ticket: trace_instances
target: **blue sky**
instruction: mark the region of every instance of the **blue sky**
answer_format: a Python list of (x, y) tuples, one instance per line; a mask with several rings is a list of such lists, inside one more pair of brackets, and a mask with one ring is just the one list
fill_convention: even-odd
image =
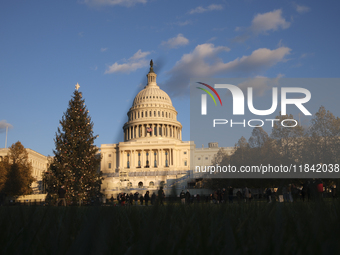
[[(145, 84), (150, 59), (154, 60), (158, 83), (171, 97), (178, 114), (178, 120), (183, 124), (183, 140), (190, 140), (189, 113), (189, 81), (191, 77), (202, 78), (261, 77), (278, 78), (283, 77), (324, 78), (339, 77), (339, 62), (340, 56), (338, 27), (340, 20), (338, 13), (340, 5), (337, 1), (254, 1), (250, 0), (230, 1), (101, 0), (33, 1), (1, 1), (0, 6), (0, 147), (5, 147), (4, 127), (8, 122), (12, 126), (8, 134), (8, 146), (19, 140), (25, 146), (45, 155), (53, 155), (55, 133), (74, 90), (74, 86), (78, 82), (94, 124), (94, 133), (99, 135), (95, 145), (122, 141), (122, 127), (126, 119), (126, 114), (136, 94)], [(232, 136), (229, 146), (233, 146), (235, 142)]]

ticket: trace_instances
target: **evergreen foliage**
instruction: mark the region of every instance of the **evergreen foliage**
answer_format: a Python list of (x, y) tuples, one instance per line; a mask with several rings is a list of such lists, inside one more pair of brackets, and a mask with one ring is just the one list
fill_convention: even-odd
[(0, 191), (8, 195), (12, 196), (27, 195), (32, 193), (31, 184), (36, 180), (32, 175), (32, 166), (28, 159), (28, 154), (26, 150), (22, 144), (18, 141), (9, 148), (8, 158), (0, 164)]
[[(239, 169), (242, 166), (274, 165), (304, 165), (305, 163), (312, 164), (339, 164), (340, 154), (340, 118), (336, 117), (322, 106), (311, 120), (311, 125), (307, 128), (300, 125), (293, 127), (286, 128), (279, 124), (282, 120), (295, 118), (291, 115), (280, 115), (275, 117), (279, 120), (274, 123), (270, 137), (261, 127), (255, 127), (248, 141), (242, 136), (239, 140), (232, 155), (221, 155), (220, 151), (212, 161), (211, 165), (215, 165), (217, 158), (220, 165), (230, 165), (235, 166)], [(306, 181), (305, 179), (216, 179), (206, 179), (207, 186), (214, 189), (226, 187), (230, 185), (234, 187), (246, 187), (252, 188), (267, 187), (277, 187), (289, 183), (293, 183), (300, 185)], [(328, 187), (336, 183), (340, 184), (339, 179), (323, 179), (324, 184)], [(286, 125), (294, 126), (294, 122), (287, 120)]]
[(69, 105), (60, 122), (61, 127), (57, 130), (55, 141), (54, 159), (50, 166), (49, 171), (44, 175), (44, 180), (47, 184), (47, 190), (50, 195), (55, 194), (61, 186), (65, 186), (66, 192), (66, 200), (71, 201), (86, 200), (100, 195), (100, 188), (102, 180), (101, 173), (99, 170), (101, 157), (98, 152), (98, 148), (94, 144), (94, 140), (98, 137), (93, 135), (93, 125), (81, 93), (75, 90), (72, 98), (69, 102)]

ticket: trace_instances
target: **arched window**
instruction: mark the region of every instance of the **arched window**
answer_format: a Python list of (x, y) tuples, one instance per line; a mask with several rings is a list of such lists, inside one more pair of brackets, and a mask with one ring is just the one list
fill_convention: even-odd
[(145, 111), (145, 117), (147, 117), (147, 111)]
[(143, 119), (143, 112), (141, 112), (141, 116)]
[(143, 182), (139, 182), (138, 184), (138, 188), (142, 188), (143, 186)]
[(160, 117), (160, 111), (158, 111), (158, 117)]
[(164, 112), (162, 112), (162, 117), (164, 117)]
[(156, 117), (156, 111), (154, 111), (154, 117)]
[(152, 112), (150, 110), (149, 115), (151, 118), (152, 116)]
[(128, 182), (127, 185), (128, 188), (131, 188), (132, 187), (132, 183), (130, 182)]
[(149, 184), (149, 187), (154, 187), (154, 182), (152, 180)]
[(168, 117), (168, 113), (166, 111), (166, 117)]

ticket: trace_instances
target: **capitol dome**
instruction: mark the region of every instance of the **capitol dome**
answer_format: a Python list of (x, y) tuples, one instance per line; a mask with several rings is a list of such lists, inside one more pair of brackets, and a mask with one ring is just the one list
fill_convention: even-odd
[(163, 139), (177, 139), (181, 140), (181, 133), (182, 125), (177, 120), (177, 113), (168, 94), (159, 88), (156, 82), (157, 75), (153, 70), (153, 63), (151, 59), (150, 64), (150, 70), (147, 75), (148, 81), (147, 85), (138, 93), (133, 102), (132, 106), (127, 114), (128, 116), (128, 122), (125, 123), (123, 127), (124, 131), (124, 141), (144, 139), (146, 138)]
[(170, 98), (167, 93), (162, 90), (157, 85), (155, 86), (146, 86), (143, 90), (138, 93), (133, 102), (133, 106), (136, 106), (140, 104), (153, 103), (160, 103), (172, 106), (172, 103)]

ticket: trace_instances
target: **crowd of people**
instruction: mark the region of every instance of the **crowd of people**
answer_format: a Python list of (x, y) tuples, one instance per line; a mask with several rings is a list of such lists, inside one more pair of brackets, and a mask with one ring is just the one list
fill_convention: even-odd
[[(140, 194), (137, 190), (134, 194), (132, 193), (128, 194), (123, 192), (118, 194), (116, 199), (119, 205), (123, 206), (128, 205), (138, 205), (138, 204), (148, 206), (150, 201), (153, 206), (156, 202), (160, 204), (160, 205), (164, 205), (165, 194), (163, 188), (160, 188), (157, 193), (158, 193), (157, 196), (155, 192), (153, 192), (151, 196), (149, 191), (148, 191), (143, 195), (144, 194)], [(110, 202), (113, 203), (115, 199), (114, 200), (113, 194), (110, 199)]]
[[(182, 190), (178, 196), (168, 196), (167, 200), (173, 202), (178, 201), (179, 196), (180, 204), (205, 203), (220, 204), (237, 202), (238, 203), (244, 202), (247, 203), (251, 202), (254, 198), (259, 199), (266, 199), (269, 204), (274, 201), (287, 202), (291, 202), (299, 200), (306, 201), (320, 197), (322, 197), (323, 187), (320, 182), (312, 183), (306, 181), (299, 189), (293, 184), (289, 184), (278, 189), (271, 188), (267, 188), (262, 192), (258, 190), (255, 190), (253, 195), (251, 190), (247, 187), (236, 189), (230, 186), (226, 188), (214, 190), (210, 195), (190, 194), (190, 190)], [(128, 194), (126, 193), (121, 193), (117, 195), (117, 201), (119, 205), (143, 205), (148, 206), (150, 201), (153, 206), (156, 202), (162, 205), (165, 198), (164, 190), (162, 188), (158, 190), (157, 195), (154, 191), (151, 195), (148, 190), (144, 195), (137, 192)], [(336, 188), (332, 189), (332, 197), (336, 198)], [(113, 205), (114, 199), (112, 195), (110, 200)]]

